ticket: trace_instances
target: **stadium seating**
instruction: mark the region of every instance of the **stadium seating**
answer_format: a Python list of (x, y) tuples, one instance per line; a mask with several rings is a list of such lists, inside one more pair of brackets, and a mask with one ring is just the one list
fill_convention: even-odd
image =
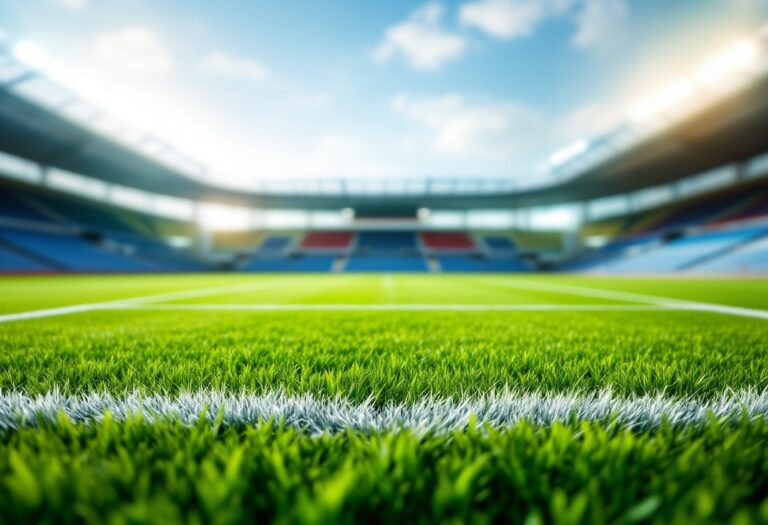
[(157, 271), (204, 271), (210, 269), (207, 265), (189, 256), (161, 241), (137, 234), (119, 233), (109, 233), (109, 240), (130, 248), (136, 259), (140, 259), (150, 265)]
[(367, 255), (398, 256), (404, 256), (416, 254), (418, 250), (416, 239), (416, 234), (413, 232), (391, 231), (376, 231), (372, 232), (363, 232), (359, 234), (356, 249), (356, 254)]
[(663, 273), (683, 270), (702, 263), (708, 259), (713, 258), (755, 238), (768, 234), (768, 227), (752, 226), (725, 230), (714, 230), (695, 233), (656, 247), (634, 256), (623, 258), (605, 265), (602, 269), (610, 273)]
[(83, 228), (104, 232), (135, 232), (132, 227), (121, 219), (114, 209), (92, 204), (88, 205), (83, 205), (82, 199), (74, 199), (51, 194), (43, 196), (38, 195), (33, 198), (41, 207), (48, 210), (56, 216), (60, 217), (70, 224), (76, 224)]
[(29, 201), (10, 191), (3, 190), (0, 194), (0, 217), (27, 221), (46, 222), (52, 222), (51, 217), (42, 213), (41, 210), (31, 205)]
[(423, 257), (415, 256), (377, 256), (373, 257), (367, 256), (353, 256), (347, 262), (344, 268), (345, 272), (425, 272), (429, 270), (427, 263)]
[(475, 242), (467, 233), (461, 232), (425, 232), (421, 234), (422, 245), (426, 249), (436, 251), (469, 251), (473, 250), (477, 247)]
[(266, 237), (258, 248), (257, 253), (272, 255), (281, 254), (288, 249), (293, 241), (293, 238), (289, 236), (273, 236), (269, 237)]
[(645, 233), (652, 232), (661, 232), (679, 229), (713, 222), (744, 204), (748, 197), (742, 193), (738, 193), (731, 195), (723, 196), (713, 199), (699, 200), (673, 209), (658, 223), (649, 226), (645, 229)]
[(254, 258), (239, 269), (244, 271), (263, 272), (328, 272), (332, 270), (335, 260), (335, 256), (309, 255), (293, 257), (260, 258)]
[(22, 251), (32, 252), (40, 259), (49, 261), (52, 266), (63, 270), (93, 272), (105, 272), (109, 271), (126, 272), (146, 271), (155, 269), (152, 265), (132, 258), (122, 254), (110, 252), (95, 245), (83, 238), (73, 234), (36, 231), (1, 229), (0, 237), (9, 245), (18, 247)]
[(768, 274), (768, 237), (764, 237), (749, 243), (741, 245), (717, 257), (712, 258), (691, 268), (689, 272), (700, 274)]
[(750, 200), (741, 208), (719, 219), (716, 223), (722, 223), (743, 220), (755, 219), (764, 217), (768, 217), (768, 195), (763, 195)]
[(598, 271), (612, 262), (649, 250), (661, 242), (657, 236), (653, 235), (645, 235), (645, 236), (617, 239), (598, 249), (585, 253), (558, 266), (556, 270), (563, 271), (573, 272), (588, 271)]
[(313, 250), (324, 251), (345, 250), (350, 248), (354, 238), (354, 234), (350, 232), (309, 232), (303, 239), (299, 246), (300, 250)]
[(529, 266), (518, 258), (492, 259), (468, 255), (442, 255), (437, 257), (438, 262), (443, 272), (523, 272), (532, 270)]
[(509, 237), (493, 236), (488, 236), (483, 238), (486, 246), (492, 250), (503, 251), (510, 251), (516, 249), (514, 242)]
[(45, 272), (54, 270), (54, 268), (41, 262), (20, 253), (5, 246), (0, 246), (0, 272), (7, 273)]

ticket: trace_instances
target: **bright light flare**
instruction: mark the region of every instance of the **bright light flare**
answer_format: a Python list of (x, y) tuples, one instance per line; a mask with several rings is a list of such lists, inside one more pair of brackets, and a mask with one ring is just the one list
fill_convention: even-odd
[(697, 96), (699, 91), (709, 89), (717, 85), (727, 82), (748, 71), (753, 67), (758, 58), (760, 51), (758, 44), (750, 39), (743, 39), (734, 43), (704, 63), (694, 71), (690, 77), (679, 79), (667, 85), (657, 92), (633, 105), (630, 110), (630, 118), (636, 122), (644, 122), (663, 114), (680, 108)]
[(224, 205), (212, 204), (202, 204), (200, 207), (199, 224), (207, 231), (240, 231), (249, 229), (251, 225), (251, 214), (249, 209)]
[(589, 145), (588, 141), (584, 140), (579, 140), (572, 143), (560, 150), (552, 154), (549, 158), (549, 162), (550, 166), (555, 167), (559, 166), (576, 157), (586, 151)]
[(630, 111), (631, 118), (636, 121), (645, 121), (667, 111), (679, 106), (687, 101), (695, 93), (695, 87), (693, 83), (685, 79), (679, 79), (669, 84), (650, 97), (643, 100), (634, 105)]
[(15, 44), (12, 49), (14, 57), (28, 67), (43, 72), (51, 68), (53, 62), (49, 55), (41, 48), (35, 44), (29, 41), (23, 40)]
[(733, 44), (726, 49), (703, 64), (696, 71), (695, 76), (697, 83), (703, 86), (708, 86), (722, 81), (727, 79), (732, 75), (749, 69), (756, 62), (759, 52), (758, 45), (753, 41), (744, 39)]

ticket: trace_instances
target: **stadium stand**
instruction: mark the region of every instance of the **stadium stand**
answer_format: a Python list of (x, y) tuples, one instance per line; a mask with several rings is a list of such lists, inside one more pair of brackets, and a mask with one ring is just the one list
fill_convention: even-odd
[(0, 236), (6, 244), (34, 254), (39, 258), (49, 261), (54, 268), (65, 270), (91, 272), (131, 272), (156, 270), (152, 265), (118, 253), (114, 253), (95, 245), (88, 240), (74, 234), (24, 230), (0, 229)]
[[(647, 223), (643, 230), (634, 229), (635, 233), (659, 233), (668, 231), (679, 230), (691, 227), (714, 222), (743, 206), (750, 197), (740, 192), (729, 195), (718, 195), (715, 199), (711, 196), (680, 205), (669, 207), (660, 217), (659, 221), (655, 223)], [(649, 214), (644, 214), (639, 217), (640, 221)]]
[(420, 235), (422, 243), (425, 249), (436, 251), (470, 251), (477, 248), (475, 241), (466, 232), (425, 232)]
[(745, 202), (744, 206), (734, 210), (730, 213), (725, 215), (714, 222), (715, 224), (744, 220), (760, 218), (768, 218), (768, 195), (759, 195)]
[(323, 251), (336, 251), (349, 249), (353, 243), (354, 235), (352, 232), (310, 232), (304, 237), (299, 246), (300, 250)]
[(0, 193), (0, 217), (8, 219), (13, 219), (38, 222), (53, 222), (53, 219), (48, 215), (42, 213), (40, 209), (32, 205), (29, 200), (9, 190), (5, 190)]
[(599, 249), (585, 253), (569, 260), (557, 267), (558, 271), (577, 272), (594, 272), (603, 269), (612, 262), (617, 261), (648, 250), (661, 243), (660, 238), (654, 235), (647, 235), (638, 237), (618, 239), (611, 242)]
[(25, 255), (7, 246), (0, 245), (0, 272), (9, 273), (30, 273), (49, 272), (54, 270), (54, 268), (39, 261)]
[(359, 234), (355, 254), (362, 255), (391, 256), (390, 257), (413, 255), (418, 252), (417, 240), (415, 232), (394, 231), (367, 231)]
[(606, 265), (603, 270), (612, 273), (664, 273), (684, 270), (708, 260), (719, 256), (739, 246), (768, 234), (768, 225), (750, 226), (721, 230), (706, 230), (697, 232), (663, 244), (659, 244), (653, 248), (642, 253), (624, 258)]
[(273, 256), (277, 255), (281, 255), (289, 248), (293, 241), (293, 237), (287, 236), (272, 236), (264, 238), (257, 250), (257, 253), (261, 255), (269, 255)]
[(419, 256), (391, 256), (384, 255), (380, 256), (351, 256), (344, 267), (344, 272), (424, 272), (429, 271), (428, 265), (424, 258)]
[(532, 268), (519, 259), (515, 258), (499, 259), (489, 259), (481, 256), (461, 255), (441, 255), (436, 258), (442, 271), (447, 272), (523, 272), (530, 271)]
[(768, 238), (764, 237), (757, 240), (739, 246), (718, 257), (713, 258), (695, 266), (688, 271), (699, 274), (768, 274)]
[(510, 237), (496, 236), (486, 236), (482, 239), (489, 250), (499, 252), (508, 252), (516, 250), (517, 248), (515, 244)]
[(111, 233), (107, 240), (124, 248), (136, 258), (148, 263), (157, 271), (173, 271), (186, 272), (211, 270), (210, 266), (170, 246), (166, 243), (149, 237), (128, 233)]
[(283, 271), (298, 272), (327, 272), (331, 271), (336, 258), (334, 256), (312, 255), (299, 255), (301, 256), (266, 258), (255, 258), (243, 265), (240, 269), (244, 271), (265, 272), (279, 272)]

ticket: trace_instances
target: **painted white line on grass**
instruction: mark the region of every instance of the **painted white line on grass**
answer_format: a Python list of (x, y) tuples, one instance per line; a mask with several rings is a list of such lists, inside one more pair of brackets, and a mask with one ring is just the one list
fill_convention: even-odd
[(101, 310), (116, 309), (162, 301), (169, 301), (205, 297), (230, 293), (242, 293), (261, 290), (286, 285), (285, 279), (276, 281), (264, 281), (241, 283), (233, 285), (228, 285), (150, 295), (86, 304), (75, 305), (0, 315), (0, 323), (66, 315)]
[(111, 309), (131, 310), (192, 311), (344, 311), (476, 311), (482, 312), (489, 311), (642, 311), (650, 311), (687, 309), (684, 307), (653, 305), (547, 304), (217, 304), (158, 304), (114, 305)]
[(538, 291), (545, 291), (587, 297), (609, 299), (624, 301), (648, 303), (668, 308), (716, 313), (768, 320), (768, 311), (763, 310), (700, 302), (650, 295), (588, 287), (569, 285), (518, 279), (510, 281), (491, 281), (501, 286), (512, 288), (520, 288)]
[(253, 394), (200, 391), (176, 395), (130, 393), (122, 395), (98, 394), (62, 395), (57, 391), (31, 396), (20, 393), (0, 393), (0, 429), (8, 430), (45, 423), (57, 424), (61, 412), (77, 423), (100, 421), (108, 413), (118, 422), (140, 414), (149, 425), (158, 421), (177, 420), (187, 425), (197, 424), (202, 416), (211, 423), (219, 418), (224, 425), (256, 425), (272, 419), (313, 434), (342, 432), (352, 430), (367, 432), (410, 429), (419, 434), (450, 432), (467, 428), (473, 419), (478, 424), (503, 429), (523, 420), (539, 425), (576, 421), (615, 422), (625, 427), (644, 429), (657, 427), (665, 421), (674, 426), (694, 426), (703, 424), (712, 417), (730, 421), (768, 419), (768, 392), (743, 389), (706, 398), (668, 397), (661, 394), (629, 397), (619, 397), (606, 390), (592, 393), (550, 393), (509, 391), (459, 399), (427, 397), (413, 403), (375, 406), (371, 400), (359, 403), (342, 398), (325, 399), (307, 394), (291, 395), (280, 392)]
[(88, 304), (81, 304), (83, 305), (78, 305), (63, 307), (23, 312), (0, 315), (0, 323), (25, 320), (48, 317), (58, 316), (91, 311), (96, 309), (96, 305)]

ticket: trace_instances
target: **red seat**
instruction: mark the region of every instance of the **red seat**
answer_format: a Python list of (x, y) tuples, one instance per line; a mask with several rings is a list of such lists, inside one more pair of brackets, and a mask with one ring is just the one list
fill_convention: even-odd
[(351, 244), (354, 234), (350, 232), (313, 232), (306, 235), (301, 243), (300, 248), (307, 249), (347, 249)]
[(426, 232), (421, 234), (423, 245), (427, 248), (431, 249), (462, 250), (470, 250), (476, 247), (475, 243), (471, 237), (465, 233), (461, 232)]

